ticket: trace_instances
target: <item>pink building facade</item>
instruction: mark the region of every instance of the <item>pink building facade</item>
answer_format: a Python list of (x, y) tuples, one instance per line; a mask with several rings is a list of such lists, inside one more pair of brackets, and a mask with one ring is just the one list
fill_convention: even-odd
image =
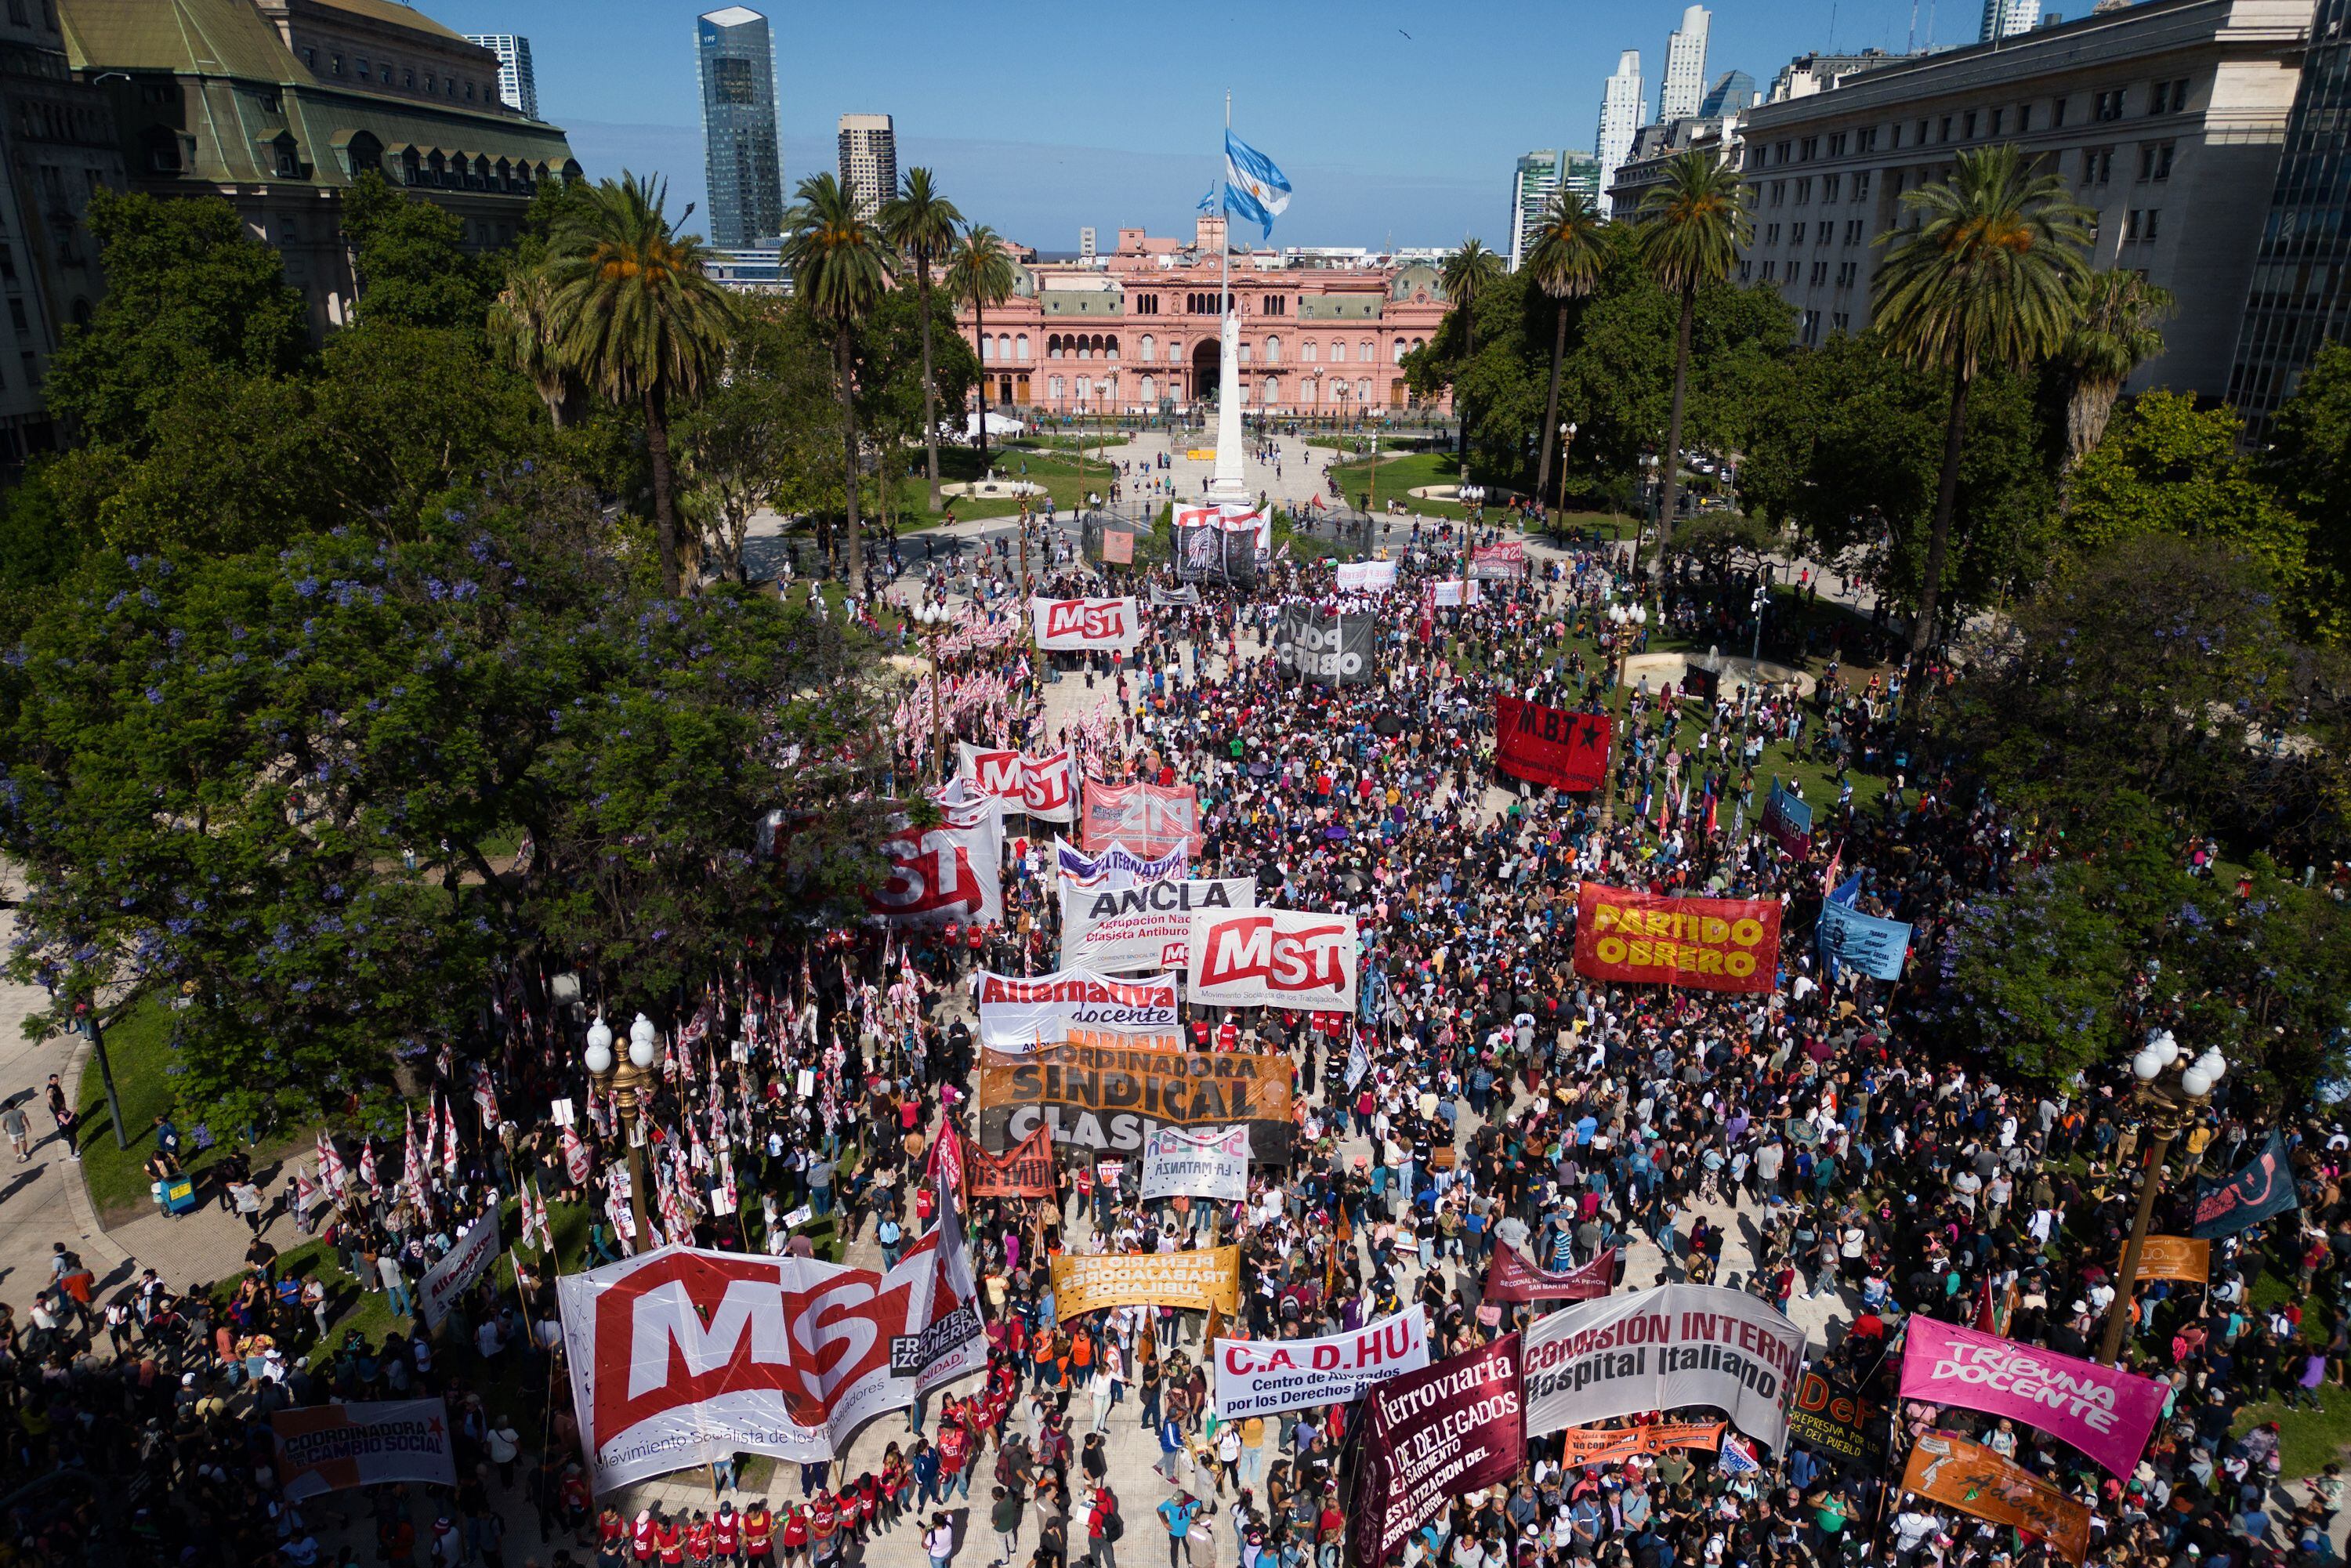
[[(1189, 242), (1149, 236), (1140, 228), (1120, 229), (1116, 249), (1085, 261), (1017, 263), (1014, 295), (984, 313), (984, 336), (965, 307), (958, 323), (980, 361), (991, 406), (1057, 414), (1181, 413), (1216, 397), (1219, 370), (1219, 256), (1225, 222), (1203, 216)], [(1433, 261), (1375, 256), (1263, 251), (1233, 256), (1229, 283), (1239, 312), (1242, 404), (1249, 413), (1336, 418), (1396, 413), (1419, 406), (1405, 385), (1402, 359), (1436, 335), (1447, 307)]]

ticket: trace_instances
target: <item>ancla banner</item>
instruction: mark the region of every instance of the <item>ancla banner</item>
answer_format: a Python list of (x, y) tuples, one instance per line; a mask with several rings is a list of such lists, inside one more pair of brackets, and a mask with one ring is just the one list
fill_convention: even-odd
[(1372, 1322), (1354, 1331), (1306, 1339), (1263, 1341), (1220, 1339), (1214, 1341), (1215, 1414), (1220, 1421), (1240, 1420), (1359, 1399), (1373, 1385), (1426, 1367), (1430, 1360), (1425, 1310), (1417, 1303), (1396, 1314)]
[(1041, 757), (1029, 757), (1017, 750), (983, 748), (958, 740), (958, 772), (979, 794), (995, 797), (1006, 810), (1018, 810), (1038, 819), (1067, 823), (1074, 817), (1073, 776), (1071, 754), (1066, 749)]
[(1505, 1244), (1495, 1247), (1481, 1296), (1481, 1301), (1531, 1302), (1547, 1300), (1595, 1300), (1608, 1296), (1613, 1288), (1618, 1257), (1617, 1248), (1608, 1248), (1583, 1267), (1562, 1272), (1545, 1270), (1526, 1260), (1516, 1249)]
[(2023, 1422), (2069, 1443), (2114, 1474), (2127, 1480), (2160, 1416), (2169, 1388), (2166, 1383), (1914, 1313), (1906, 1325), (1900, 1392), (1903, 1397), (1959, 1406)]
[(1053, 599), (1039, 597), (1029, 601), (1037, 648), (1045, 651), (1129, 652), (1141, 641), (1142, 630), (1137, 602), (1134, 598)]
[(1723, 1412), (1739, 1430), (1779, 1448), (1785, 1444), (1788, 1406), (1806, 1343), (1802, 1330), (1767, 1301), (1723, 1287), (1674, 1284), (1571, 1306), (1537, 1320), (1526, 1334), (1525, 1364), (1530, 1430), (1534, 1436), (1642, 1412), (1708, 1406)]
[(1299, 677), (1330, 685), (1361, 685), (1372, 679), (1373, 620), (1370, 614), (1319, 613), (1304, 604), (1284, 605), (1276, 631), (1273, 653), (1277, 664)]
[(1203, 843), (1196, 790), (1190, 786), (1165, 788), (1140, 783), (1116, 788), (1089, 779), (1083, 788), (1082, 846), (1088, 852), (1099, 852), (1116, 843), (1148, 860), (1180, 849), (1189, 857), (1197, 857)]
[(1528, 1429), (1522, 1389), (1520, 1335), (1512, 1333), (1483, 1347), (1376, 1385), (1364, 1396), (1363, 1448), (1350, 1523), (1353, 1561), (1364, 1564), (1382, 1564), (1407, 1536), (1441, 1512), (1450, 1499), (1509, 1481), (1524, 1463)]
[(935, 1228), (884, 1274), (800, 1258), (755, 1257), (667, 1246), (595, 1270), (559, 1276), (558, 1287), (574, 1400), (595, 1492), (746, 1450), (804, 1463), (829, 1461), (868, 1420), (986, 1365), (987, 1342), (974, 1286), (951, 1220)]
[(1050, 1132), (1041, 1127), (1002, 1155), (990, 1155), (977, 1145), (967, 1150), (971, 1179), (970, 1192), (973, 1198), (1047, 1197), (1055, 1193), (1053, 1152)]
[(1658, 896), (1585, 881), (1579, 890), (1573, 966), (1578, 974), (1609, 980), (1657, 983), (1708, 990), (1768, 992), (1773, 988), (1779, 957), (1782, 908), (1778, 901)]
[(1064, 883), (1061, 889), (1062, 936), (1061, 961), (1064, 967), (1108, 970), (1181, 968), (1187, 964), (1189, 926), (1194, 911), (1250, 909), (1257, 904), (1254, 876), (1217, 880), (1165, 880), (1118, 889), (1081, 889)]
[(417, 1482), (455, 1487), (455, 1475), (445, 1402), (437, 1397), (420, 1400), (338, 1403), (274, 1412), (270, 1418), (277, 1474), (287, 1500), (297, 1500), (331, 1491), (384, 1483)]
[(2256, 1159), (2223, 1182), (2199, 1184), (2190, 1236), (2209, 1240), (2234, 1234), (2276, 1214), (2299, 1207), (2297, 1186), (2287, 1162), (2281, 1134), (2272, 1131)]
[(868, 909), (896, 925), (936, 925), (955, 921), (984, 925), (1002, 922), (1001, 884), (1002, 803), (956, 779), (937, 800), (942, 819), (930, 828), (915, 827), (904, 818), (879, 847), (891, 873), (883, 883), (865, 894)]
[(502, 1252), (497, 1211), (494, 1207), (464, 1231), (447, 1254), (424, 1275), (416, 1291), (416, 1303), (429, 1328), (437, 1332), (465, 1292), (487, 1271)]
[(1196, 1132), (1166, 1125), (1156, 1129), (1145, 1139), (1143, 1154), (1141, 1196), (1144, 1201), (1177, 1196), (1238, 1202), (1248, 1196), (1248, 1168), (1250, 1152), (1249, 1127), (1245, 1124), (1224, 1129)]
[(1270, 1006), (1353, 1014), (1355, 1010), (1360, 958), (1355, 915), (1290, 910), (1252, 910), (1227, 913), (1202, 911), (1193, 915), (1188, 940), (1186, 998), (1193, 1003), (1226, 1006)]
[(1501, 773), (1537, 784), (1572, 790), (1591, 790), (1604, 783), (1612, 734), (1612, 721), (1607, 715), (1580, 713), (1499, 695), (1495, 700), (1496, 768)]

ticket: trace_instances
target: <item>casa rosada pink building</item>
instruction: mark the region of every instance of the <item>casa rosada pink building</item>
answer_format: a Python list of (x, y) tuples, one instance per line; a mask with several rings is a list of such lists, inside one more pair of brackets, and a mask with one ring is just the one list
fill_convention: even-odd
[[(1147, 236), (1141, 228), (1120, 229), (1116, 248), (1088, 260), (1016, 262), (1014, 294), (976, 323), (967, 304), (959, 310), (959, 326), (979, 358), (991, 405), (1055, 414), (1183, 412), (1216, 396), (1219, 370), (1218, 287), (1224, 219), (1202, 216), (1189, 242)], [(1233, 256), (1229, 283), (1238, 308), (1243, 404), (1250, 413), (1343, 417), (1416, 407), (1404, 382), (1404, 355), (1434, 337), (1447, 308), (1435, 262), (1345, 252), (1261, 251)]]

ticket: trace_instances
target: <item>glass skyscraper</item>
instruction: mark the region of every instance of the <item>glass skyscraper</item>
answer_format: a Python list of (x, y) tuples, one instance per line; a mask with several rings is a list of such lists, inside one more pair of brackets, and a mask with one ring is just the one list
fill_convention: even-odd
[(2245, 416), (2249, 441), (2265, 441), (2270, 422), (2325, 343), (2351, 336), (2351, 0), (2318, 0), (2268, 212), (2258, 246), (2230, 380), (2229, 399)]
[(741, 5), (701, 15), (696, 24), (712, 245), (723, 249), (743, 249), (773, 243), (783, 229), (783, 208), (773, 57), (768, 22), (762, 15)]

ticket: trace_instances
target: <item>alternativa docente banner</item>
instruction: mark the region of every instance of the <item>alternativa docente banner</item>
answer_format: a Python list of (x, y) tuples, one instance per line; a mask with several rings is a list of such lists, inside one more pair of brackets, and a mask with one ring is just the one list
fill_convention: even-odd
[(987, 1343), (959, 1231), (951, 1224), (935, 1228), (885, 1274), (805, 1259), (757, 1257), (668, 1246), (593, 1270), (559, 1277), (559, 1294), (574, 1398), (596, 1492), (743, 1450), (802, 1462), (829, 1461), (863, 1422), (985, 1366)]

